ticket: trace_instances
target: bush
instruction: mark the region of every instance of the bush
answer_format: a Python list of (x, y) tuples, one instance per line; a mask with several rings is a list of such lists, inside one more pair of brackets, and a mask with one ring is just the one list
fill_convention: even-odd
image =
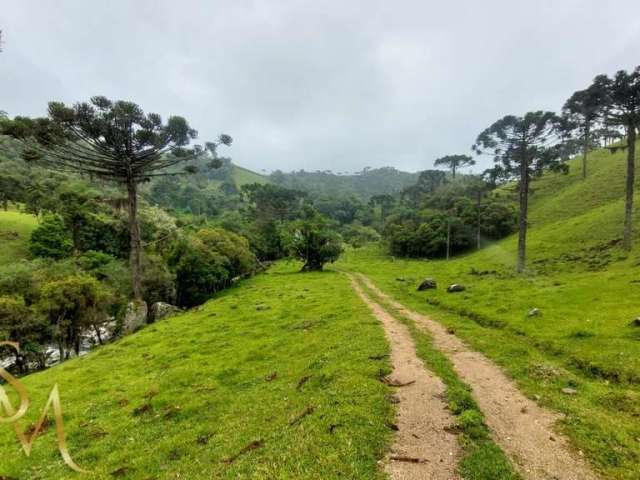
[(176, 276), (176, 288), (177, 304), (183, 307), (191, 307), (204, 302), (214, 293), (228, 286), (235, 277), (251, 274), (255, 270), (257, 262), (255, 257), (249, 248), (246, 238), (219, 228), (213, 229), (203, 229), (190, 236), (175, 243), (169, 258), (169, 264)]
[(29, 246), (31, 254), (37, 257), (41, 257), (59, 259), (70, 256), (73, 250), (72, 241), (61, 217), (54, 215), (47, 215), (32, 233)]

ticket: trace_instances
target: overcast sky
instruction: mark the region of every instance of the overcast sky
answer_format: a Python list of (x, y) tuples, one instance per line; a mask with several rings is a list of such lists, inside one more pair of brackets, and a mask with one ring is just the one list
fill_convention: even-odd
[(294, 1), (280, 0), (258, 1), (152, 1), (22, 0), (2, 2), (0, 21), (4, 41), (0, 61), (0, 109), (12, 115), (43, 115), (49, 100), (74, 102), (98, 95), (135, 101), (146, 111), (185, 116), (205, 141), (223, 132), (232, 135), (235, 142), (229, 153), (237, 164), (256, 170), (329, 169), (342, 172), (389, 165), (413, 171), (431, 167), (435, 158), (449, 153), (467, 153), (478, 133), (501, 116), (536, 109), (558, 110), (572, 91), (585, 87), (596, 74), (631, 68), (640, 63), (640, 0), (469, 1)]

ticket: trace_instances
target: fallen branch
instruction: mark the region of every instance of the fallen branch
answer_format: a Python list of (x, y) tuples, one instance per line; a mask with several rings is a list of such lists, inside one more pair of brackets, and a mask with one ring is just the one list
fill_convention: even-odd
[(390, 379), (386, 377), (381, 380), (386, 384), (386, 385), (394, 387), (401, 387), (408, 386), (413, 384), (417, 381), (415, 380), (414, 380), (402, 383), (394, 380), (390, 380)]
[(289, 426), (293, 426), (297, 424), (303, 419), (307, 416), (311, 414), (315, 411), (315, 407), (313, 406), (308, 406), (303, 412), (296, 416), (293, 420), (289, 422)]
[(262, 439), (253, 441), (244, 447), (236, 454), (228, 458), (223, 460), (223, 463), (227, 464), (231, 464), (238, 458), (242, 455), (250, 451), (260, 448), (264, 447), (264, 443)]
[(401, 456), (391, 456), (389, 460), (396, 461), (414, 463), (424, 463), (428, 461), (426, 460), (413, 457)]

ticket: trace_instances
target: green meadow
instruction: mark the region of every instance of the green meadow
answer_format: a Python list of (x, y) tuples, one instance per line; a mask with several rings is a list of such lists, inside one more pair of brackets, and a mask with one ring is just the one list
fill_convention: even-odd
[[(377, 463), (387, 449), (392, 435), (393, 407), (387, 398), (389, 390), (379, 379), (389, 371), (388, 348), (381, 327), (351, 290), (345, 275), (331, 272), (298, 275), (299, 264), (280, 264), (267, 273), (241, 283), (194, 310), (150, 325), (137, 333), (45, 371), (22, 378), (33, 402), (28, 416), (19, 423), (23, 429), (36, 420), (54, 383), (60, 387), (70, 454), (80, 466), (93, 472), (84, 478), (119, 478), (138, 479), (161, 478), (247, 478), (266, 479), (383, 478)], [(0, 431), (2, 477), (24, 479), (81, 478), (64, 464), (56, 448), (55, 431), (52, 424), (36, 441), (30, 458), (25, 456), (9, 425)]]

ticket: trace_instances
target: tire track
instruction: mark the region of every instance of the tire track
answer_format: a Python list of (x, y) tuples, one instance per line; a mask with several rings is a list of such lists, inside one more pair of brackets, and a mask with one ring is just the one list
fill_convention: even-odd
[(599, 478), (591, 469), (584, 458), (576, 454), (571, 447), (567, 438), (557, 432), (555, 428), (556, 422), (562, 418), (561, 414), (543, 408), (525, 396), (497, 365), (478, 352), (472, 350), (457, 337), (448, 333), (442, 325), (426, 316), (410, 310), (380, 290), (364, 275), (358, 273), (358, 278), (379, 298), (392, 307), (400, 314), (412, 320), (420, 327), (427, 330), (433, 339), (435, 347), (444, 353), (451, 361), (457, 374), (472, 388), (474, 396), (484, 415), (495, 441), (501, 446), (524, 478), (534, 480), (595, 480)]
[(395, 398), (399, 400), (399, 405), (396, 422), (398, 429), (391, 451), (385, 460), (385, 468), (393, 480), (455, 480), (460, 478), (456, 472), (457, 464), (461, 454), (456, 435), (449, 432), (455, 421), (447, 407), (444, 398), (445, 386), (441, 380), (426, 368), (417, 356), (415, 346), (408, 329), (369, 297), (358, 284), (353, 276), (349, 275), (353, 289), (382, 324), (391, 347), (391, 360), (393, 372), (388, 380), (389, 385), (399, 385)]

